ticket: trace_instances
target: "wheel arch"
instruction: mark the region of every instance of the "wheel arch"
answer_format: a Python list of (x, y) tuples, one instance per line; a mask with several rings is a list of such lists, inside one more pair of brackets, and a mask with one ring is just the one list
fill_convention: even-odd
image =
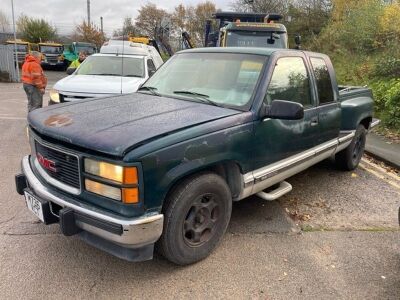
[(237, 198), (240, 194), (243, 186), (242, 181), (242, 169), (239, 163), (235, 161), (224, 161), (220, 162), (214, 163), (205, 167), (193, 170), (182, 174), (173, 180), (168, 187), (164, 198), (162, 203), (162, 207), (164, 207), (169, 195), (172, 193), (181, 182), (191, 177), (193, 177), (199, 174), (207, 172), (214, 173), (220, 176), (224, 179), (228, 186), (231, 192), (232, 198), (233, 199)]

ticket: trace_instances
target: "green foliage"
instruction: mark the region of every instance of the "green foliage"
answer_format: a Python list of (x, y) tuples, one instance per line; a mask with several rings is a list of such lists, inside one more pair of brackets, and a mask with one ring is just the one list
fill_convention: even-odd
[(41, 42), (51, 41), (56, 39), (56, 29), (43, 19), (37, 19), (31, 18), (23, 15), (18, 18), (17, 25), (19, 34), (22, 39), (32, 43), (37, 43)]
[(378, 80), (372, 83), (371, 87), (373, 90), (376, 103), (376, 108), (378, 112), (384, 123), (391, 127), (396, 128), (400, 128), (400, 78), (385, 80)]

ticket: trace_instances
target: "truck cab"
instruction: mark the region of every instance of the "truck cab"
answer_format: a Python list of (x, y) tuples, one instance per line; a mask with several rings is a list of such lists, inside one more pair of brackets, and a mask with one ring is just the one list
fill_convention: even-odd
[(217, 25), (213, 28), (211, 20), (207, 21), (205, 32), (205, 47), (253, 47), (276, 48), (280, 48), (284, 49), (289, 48), (288, 41), (288, 34), (285, 26), (278, 22), (284, 17), (279, 14), (269, 14), (230, 12), (219, 12), (214, 15)]
[(71, 63), (71, 62), (77, 59), (80, 51), (86, 51), (88, 55), (91, 55), (98, 52), (98, 50), (95, 44), (83, 42), (73, 42), (73, 43), (64, 47), (64, 51), (63, 53), (65, 65), (65, 70)]
[(39, 51), (42, 55), (42, 59), (41, 64), (43, 68), (47, 68), (51, 67), (58, 68), (63, 68), (64, 64), (64, 58), (63, 54), (64, 50), (64, 46), (62, 44), (51, 42), (47, 42), (45, 43), (38, 43), (38, 49)]
[(18, 64), (22, 65), (24, 63), (26, 55), (30, 53), (32, 51), (37, 51), (38, 49), (37, 44), (30, 43), (26, 41), (18, 39), (16, 40), (7, 40), (6, 43), (8, 45), (14, 49), (15, 45), (16, 47), (16, 51), (15, 55), (17, 56)]

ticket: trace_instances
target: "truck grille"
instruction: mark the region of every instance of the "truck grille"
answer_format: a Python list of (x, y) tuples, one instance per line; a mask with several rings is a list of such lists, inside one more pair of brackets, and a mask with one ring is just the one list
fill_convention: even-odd
[(39, 163), (44, 171), (51, 177), (62, 183), (75, 188), (80, 189), (79, 163), (77, 157), (73, 155), (48, 147), (39, 143), (35, 140), (36, 155)]
[(47, 61), (48, 63), (52, 63), (53, 64), (58, 63), (58, 57), (56, 56), (47, 56)]

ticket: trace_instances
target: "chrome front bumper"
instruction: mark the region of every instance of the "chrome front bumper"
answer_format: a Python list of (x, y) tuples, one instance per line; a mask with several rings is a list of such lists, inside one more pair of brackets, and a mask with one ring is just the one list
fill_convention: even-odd
[(116, 234), (87, 223), (77, 221), (76, 226), (87, 232), (111, 242), (127, 248), (138, 248), (155, 243), (162, 234), (163, 226), (163, 214), (150, 214), (135, 218), (125, 218), (106, 213), (78, 202), (72, 199), (70, 202), (57, 196), (48, 188), (41, 183), (34, 173), (31, 166), (29, 156), (25, 156), (22, 161), (22, 171), (26, 178), (29, 187), (40, 199), (54, 203), (64, 208), (69, 208), (76, 212), (113, 225), (122, 226), (122, 234)]

